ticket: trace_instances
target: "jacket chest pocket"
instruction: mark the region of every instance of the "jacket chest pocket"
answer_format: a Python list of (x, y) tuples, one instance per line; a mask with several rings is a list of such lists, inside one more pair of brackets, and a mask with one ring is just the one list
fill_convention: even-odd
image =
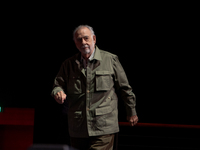
[(73, 77), (69, 77), (68, 85), (67, 86), (67, 90), (68, 94), (78, 94), (82, 93), (81, 82), (81, 80), (79, 76), (71, 76)]
[(96, 71), (96, 78), (95, 76), (96, 80), (96, 91), (106, 91), (110, 90), (113, 86), (114, 83), (113, 82), (112, 73), (109, 71)]

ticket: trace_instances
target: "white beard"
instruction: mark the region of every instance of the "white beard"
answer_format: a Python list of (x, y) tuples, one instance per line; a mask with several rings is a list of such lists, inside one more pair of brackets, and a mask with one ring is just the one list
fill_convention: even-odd
[(84, 54), (90, 54), (91, 51), (90, 48), (86, 48), (88, 49), (82, 50)]
[(81, 49), (82, 53), (86, 54), (90, 54), (91, 52), (91, 47), (87, 45), (83, 45), (81, 48), (83, 49)]

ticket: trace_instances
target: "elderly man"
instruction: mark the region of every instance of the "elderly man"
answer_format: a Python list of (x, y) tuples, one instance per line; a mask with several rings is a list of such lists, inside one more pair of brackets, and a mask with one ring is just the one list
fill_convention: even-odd
[(59, 104), (63, 104), (66, 97), (69, 105), (68, 114), (69, 132), (72, 146), (78, 149), (85, 150), (89, 149), (96, 150), (113, 150), (114, 134), (115, 133), (119, 132), (118, 121), (118, 107), (117, 109), (118, 99), (115, 91), (119, 91), (126, 106), (127, 119), (132, 127), (139, 121), (135, 110), (136, 100), (123, 69), (119, 61), (117, 56), (108, 52), (101, 50), (95, 45), (96, 41), (96, 37), (94, 33), (93, 28), (87, 25), (79, 25), (74, 31), (74, 41), (77, 48), (80, 52), (67, 60), (63, 63), (55, 79), (52, 95)]

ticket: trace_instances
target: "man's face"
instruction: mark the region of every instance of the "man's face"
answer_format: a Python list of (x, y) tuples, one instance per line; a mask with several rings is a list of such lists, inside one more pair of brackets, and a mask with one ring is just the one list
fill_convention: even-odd
[(94, 50), (95, 45), (96, 41), (96, 37), (94, 34), (93, 36), (91, 32), (88, 28), (84, 27), (76, 31), (74, 39), (76, 47), (77, 47), (82, 54), (87, 55), (85, 54), (91, 55)]

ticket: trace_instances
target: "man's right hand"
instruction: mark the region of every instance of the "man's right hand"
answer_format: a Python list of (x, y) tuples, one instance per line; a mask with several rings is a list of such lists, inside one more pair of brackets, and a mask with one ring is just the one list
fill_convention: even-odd
[(62, 91), (61, 91), (57, 93), (54, 97), (56, 101), (60, 104), (63, 104), (65, 99), (66, 99), (67, 95)]

